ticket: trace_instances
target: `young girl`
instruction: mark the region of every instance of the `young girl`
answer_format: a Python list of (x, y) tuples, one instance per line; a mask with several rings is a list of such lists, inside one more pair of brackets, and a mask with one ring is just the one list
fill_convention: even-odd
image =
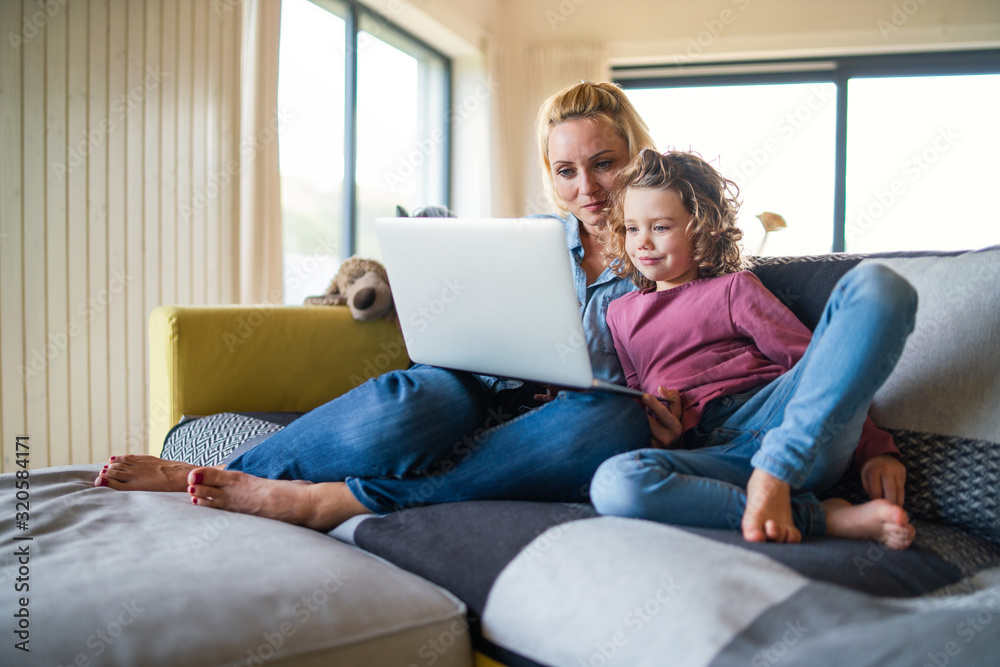
[[(629, 386), (663, 397), (679, 422), (679, 436), (654, 448), (620, 454), (601, 465), (591, 486), (591, 500), (601, 513), (700, 527), (733, 527), (740, 524), (746, 540), (797, 542), (804, 533), (879, 540), (896, 549), (907, 548), (916, 534), (901, 506), (904, 472), (890, 435), (877, 429), (866, 415), (873, 396), (892, 370), (915, 321), (916, 295), (910, 284), (882, 265), (863, 265), (847, 273), (835, 287), (813, 334), (741, 264), (735, 185), (695, 154), (645, 150), (618, 174), (609, 204), (609, 259), (616, 274), (627, 275), (641, 288), (612, 302), (607, 319)], [(874, 500), (856, 507), (838, 498), (821, 502), (813, 495), (832, 486), (846, 471), (853, 458), (860, 466), (865, 487)], [(647, 395), (650, 410), (664, 410)]]

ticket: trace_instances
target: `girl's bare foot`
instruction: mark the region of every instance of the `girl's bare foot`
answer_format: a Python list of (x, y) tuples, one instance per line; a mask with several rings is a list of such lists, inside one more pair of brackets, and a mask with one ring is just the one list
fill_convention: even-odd
[(878, 541), (895, 550), (902, 550), (909, 547), (915, 536), (915, 529), (909, 522), (908, 515), (901, 507), (883, 499), (876, 499), (860, 505), (853, 505), (842, 499), (830, 499), (823, 502), (827, 525), (826, 534), (831, 536)]
[(770, 541), (790, 543), (801, 542), (801, 533), (795, 526), (792, 518), (790, 488), (788, 484), (759, 469), (755, 469), (747, 483), (747, 503), (741, 523), (743, 535), (747, 541), (757, 542)]
[(300, 481), (272, 480), (253, 476), (240, 472), (209, 468), (195, 468), (187, 475), (188, 491), (194, 504), (274, 519), (323, 531), (329, 531), (344, 521), (357, 515), (371, 512), (358, 501), (343, 482), (312, 483)]
[(119, 490), (133, 490), (175, 492), (182, 492), (187, 489), (187, 474), (198, 466), (187, 463), (170, 461), (147, 455), (113, 456), (95, 480), (93, 485), (99, 487), (104, 486)]

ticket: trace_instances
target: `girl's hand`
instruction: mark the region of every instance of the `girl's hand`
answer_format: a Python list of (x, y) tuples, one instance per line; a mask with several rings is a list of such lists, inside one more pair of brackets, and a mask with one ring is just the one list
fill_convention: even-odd
[(683, 430), (681, 423), (682, 410), (679, 392), (659, 386), (658, 391), (660, 397), (667, 401), (666, 405), (650, 394), (645, 394), (641, 400), (646, 409), (652, 435), (651, 447), (663, 449), (673, 449), (679, 446)]
[(863, 486), (870, 498), (874, 499), (883, 498), (901, 507), (904, 503), (906, 468), (897, 457), (887, 454), (881, 454), (866, 460), (861, 467), (860, 475)]

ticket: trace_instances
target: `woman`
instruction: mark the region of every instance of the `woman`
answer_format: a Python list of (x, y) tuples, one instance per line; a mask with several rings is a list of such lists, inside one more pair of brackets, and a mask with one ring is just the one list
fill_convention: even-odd
[[(650, 396), (647, 402), (651, 417), (634, 400), (610, 393), (561, 391), (539, 394), (519, 383), (426, 366), (387, 373), (310, 412), (228, 464), (225, 469), (205, 468), (143, 456), (114, 457), (94, 484), (119, 489), (188, 491), (195, 504), (269, 517), (326, 531), (357, 514), (388, 511), (420, 505), (475, 499), (578, 501), (587, 499), (590, 480), (599, 464), (613, 455), (649, 446), (674, 442), (681, 432), (678, 418)], [(641, 149), (654, 146), (646, 127), (623, 92), (611, 83), (581, 83), (554, 94), (542, 104), (538, 119), (538, 140), (547, 186), (566, 216), (563, 220), (595, 376), (623, 384), (623, 374), (604, 318), (609, 302), (634, 288), (605, 267), (600, 241), (608, 189), (615, 174)]]

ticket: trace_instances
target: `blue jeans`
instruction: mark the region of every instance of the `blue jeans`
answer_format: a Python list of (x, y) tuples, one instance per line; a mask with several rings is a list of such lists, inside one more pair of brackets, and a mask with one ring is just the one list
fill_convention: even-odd
[(633, 399), (607, 392), (560, 392), (554, 400), (519, 415), (503, 391), (495, 395), (471, 374), (426, 366), (416, 367), (384, 374), (303, 416), (230, 463), (227, 468), (266, 478), (306, 480), (316, 482), (345, 481), (356, 498), (372, 511), (381, 513), (412, 506), (477, 499), (504, 499), (562, 501), (586, 501), (590, 482), (597, 467), (610, 456), (649, 445), (651, 434), (643, 409)]
[(683, 450), (646, 449), (614, 457), (600, 466), (590, 489), (595, 508), (603, 514), (641, 518), (679, 525), (738, 529), (747, 503), (746, 486), (753, 469), (759, 468), (793, 487), (792, 510), (795, 526), (804, 534), (825, 534), (825, 514), (815, 494), (830, 488), (848, 469), (874, 394), (890, 375), (915, 324), (916, 292), (904, 279), (883, 265), (862, 265), (846, 273), (836, 285), (804, 355), (792, 369), (762, 388), (718, 399), (708, 405), (697, 426), (685, 435)]

